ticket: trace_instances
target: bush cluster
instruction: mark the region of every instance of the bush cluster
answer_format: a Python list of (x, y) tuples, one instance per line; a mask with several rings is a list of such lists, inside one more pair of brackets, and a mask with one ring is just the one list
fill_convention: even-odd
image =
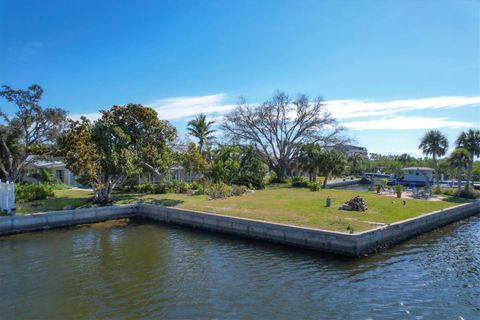
[(434, 193), (437, 194), (441, 194), (445, 195), (452, 196), (460, 197), (468, 199), (475, 199), (480, 198), (480, 192), (477, 191), (473, 189), (471, 189), (467, 191), (463, 189), (458, 193), (456, 188), (441, 187), (439, 192), (437, 190), (436, 186), (434, 189)]
[(209, 185), (206, 191), (206, 193), (209, 197), (211, 199), (216, 199), (225, 198), (233, 196), (240, 196), (247, 192), (248, 188), (245, 186), (240, 185), (235, 185), (231, 186), (221, 182), (219, 183), (214, 183)]
[(306, 178), (302, 176), (293, 176), (290, 182), (292, 187), (301, 188), (305, 188), (310, 187)]
[(136, 186), (134, 190), (139, 193), (157, 194), (174, 193), (185, 193), (192, 188), (191, 184), (184, 182), (173, 181), (169, 182), (159, 183), (155, 184), (151, 183), (140, 184)]
[(310, 182), (309, 185), (310, 190), (313, 192), (319, 191), (320, 190), (320, 186), (318, 182)]
[(15, 184), (15, 191), (16, 201), (23, 202), (38, 200), (43, 200), (49, 197), (54, 197), (54, 188), (51, 184), (45, 183), (39, 184), (25, 183)]

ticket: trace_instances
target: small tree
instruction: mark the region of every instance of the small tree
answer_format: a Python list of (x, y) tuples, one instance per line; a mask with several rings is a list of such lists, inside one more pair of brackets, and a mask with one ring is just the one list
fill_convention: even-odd
[(419, 147), (426, 156), (432, 155), (433, 160), (433, 164), (435, 172), (435, 179), (437, 186), (437, 191), (440, 188), (438, 166), (437, 165), (437, 157), (441, 157), (441, 156), (445, 155), (448, 148), (448, 140), (440, 131), (436, 130), (430, 130), (425, 134), (420, 143)]
[(58, 136), (64, 128), (66, 124), (66, 111), (59, 108), (42, 108), (39, 103), (43, 94), (43, 90), (39, 85), (33, 84), (25, 90), (15, 90), (8, 86), (3, 86), (3, 90), (0, 91), (0, 97), (5, 98), (9, 102), (15, 103), (19, 109), (11, 119), (0, 110), (0, 118), (4, 118), (4, 123), (0, 125), (0, 174), (5, 180), (16, 181), (20, 178), (21, 171), (32, 159), (31, 155), (40, 155), (47, 156), (53, 152), (53, 144)]
[(457, 170), (457, 195), (460, 195), (461, 193), (462, 171), (468, 166), (471, 156), (467, 149), (463, 148), (456, 148), (451, 154), (449, 158), (449, 162), (451, 167)]
[(480, 130), (473, 130), (471, 129), (461, 133), (456, 142), (458, 147), (462, 147), (468, 150), (470, 154), (470, 160), (468, 164), (466, 181), (465, 190), (468, 192), (471, 181), (473, 168), (474, 158), (480, 156)]
[(349, 157), (348, 161), (350, 162), (351, 166), (350, 174), (356, 174), (358, 169), (358, 167), (365, 159), (364, 155), (363, 155), (359, 153), (354, 153)]
[(179, 153), (179, 159), (182, 166), (187, 173), (191, 174), (195, 173), (200, 174), (204, 174), (207, 170), (209, 165), (205, 158), (202, 155), (199, 150), (194, 143), (189, 143), (186, 152)]
[(322, 165), (320, 170), (325, 176), (322, 188), (326, 188), (329, 177), (332, 176), (339, 175), (343, 173), (345, 169), (346, 163), (345, 159), (342, 153), (332, 149), (333, 150), (327, 150), (322, 153)]
[(312, 182), (316, 181), (320, 167), (322, 164), (323, 157), (321, 148), (318, 144), (312, 143), (303, 145), (300, 149), (299, 155), (297, 160), (298, 166), (302, 170), (307, 171), (309, 175), (309, 181)]

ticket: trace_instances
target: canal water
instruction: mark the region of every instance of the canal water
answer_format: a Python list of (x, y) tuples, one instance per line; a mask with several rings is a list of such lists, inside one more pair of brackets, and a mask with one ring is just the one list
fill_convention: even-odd
[(356, 259), (347, 258), (166, 225), (156, 224), (140, 220), (105, 223), (75, 228), (15, 235), (0, 238), (0, 319), (72, 319), (101, 318), (200, 319), (204, 318), (237, 319), (480, 319), (480, 216), (476, 216), (424, 235), (376, 254)]

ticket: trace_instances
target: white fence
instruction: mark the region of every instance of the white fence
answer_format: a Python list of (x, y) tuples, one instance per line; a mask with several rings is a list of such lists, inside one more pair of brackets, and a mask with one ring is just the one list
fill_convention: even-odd
[(8, 211), (6, 212), (10, 213), (14, 212), (12, 210), (15, 206), (14, 184), (13, 182), (2, 182), (0, 179), (0, 211)]

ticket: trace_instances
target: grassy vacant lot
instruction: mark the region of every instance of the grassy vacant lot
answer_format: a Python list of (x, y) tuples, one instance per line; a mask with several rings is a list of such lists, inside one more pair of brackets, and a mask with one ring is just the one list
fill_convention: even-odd
[[(238, 197), (233, 197), (225, 199), (209, 200), (203, 195), (192, 196), (183, 194), (152, 194), (116, 193), (114, 197), (117, 204), (123, 204), (141, 202), (176, 207), (272, 222), (347, 232), (348, 225), (354, 228), (355, 232), (371, 229), (379, 225), (391, 223), (456, 205), (466, 201), (458, 198), (447, 198), (443, 201), (407, 200), (403, 206), (403, 200), (379, 195), (366, 191), (328, 189), (314, 192), (301, 188), (293, 188), (283, 185), (278, 185)], [(86, 205), (91, 193), (83, 190), (58, 190), (55, 198), (24, 204), (18, 204), (17, 208), (18, 214), (55, 210), (59, 210), (68, 205), (79, 207)], [(365, 212), (352, 212), (337, 210), (338, 206), (357, 195), (363, 197), (370, 209)], [(325, 207), (325, 200), (328, 195), (332, 198), (332, 205), (329, 209)]]

